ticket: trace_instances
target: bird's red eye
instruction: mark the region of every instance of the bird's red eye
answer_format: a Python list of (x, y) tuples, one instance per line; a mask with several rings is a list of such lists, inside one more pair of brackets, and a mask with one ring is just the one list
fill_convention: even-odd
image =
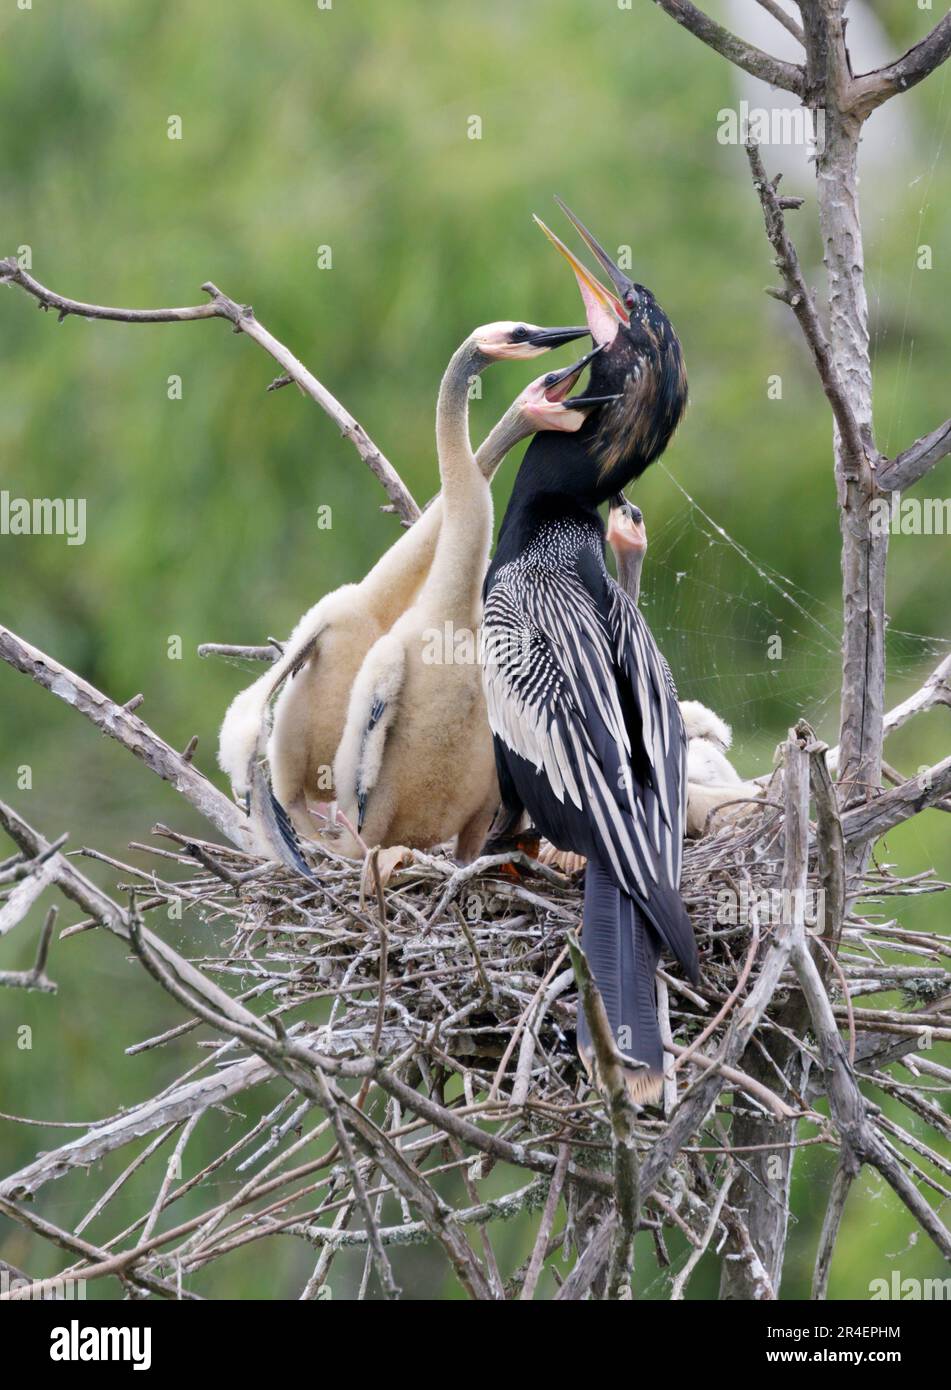
[(637, 301), (636, 296), (633, 291), (629, 291), (625, 294), (624, 301), (629, 309), (633, 309)]

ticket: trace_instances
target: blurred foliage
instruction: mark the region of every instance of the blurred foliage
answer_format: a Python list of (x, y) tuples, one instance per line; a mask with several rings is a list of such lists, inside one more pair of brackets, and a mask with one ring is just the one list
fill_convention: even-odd
[[(625, 12), (614, 0), (484, 0), (473, 6), (377, 0), (200, 6), (177, 0), (46, 0), (22, 11), (10, 0), (0, 14), (0, 109), (8, 135), (0, 152), (0, 255), (31, 247), (35, 276), (64, 294), (127, 305), (197, 303), (207, 278), (254, 309), (356, 414), (422, 500), (436, 489), (432, 416), (439, 375), (453, 348), (475, 324), (505, 316), (559, 324), (579, 316), (572, 282), (530, 222), (560, 192), (610, 244), (631, 243), (637, 275), (655, 289), (682, 335), (693, 405), (665, 462), (702, 507), (749, 551), (795, 583), (837, 631), (838, 555), (828, 411), (788, 311), (761, 295), (773, 272), (742, 150), (716, 143), (717, 111), (738, 101), (732, 70), (646, 3)], [(396, 534), (377, 485), (329, 420), (293, 389), (265, 395), (275, 365), (218, 321), (144, 328), (53, 318), (12, 289), (0, 305), (0, 485), (15, 495), (86, 497), (89, 539), (80, 549), (57, 537), (0, 538), (3, 620), (120, 699), (146, 691), (145, 716), (178, 747), (195, 731), (209, 771), (221, 712), (247, 675), (194, 656), (200, 640), (253, 641), (284, 632), (320, 593), (361, 575)], [(914, 156), (882, 165), (863, 182), (880, 448), (894, 453), (947, 415), (947, 320), (951, 171), (940, 159), (949, 116), (946, 69), (901, 102)], [(0, 997), (0, 1108), (41, 1120), (90, 1121), (165, 1084), (195, 1058), (188, 1044), (127, 1059), (122, 1048), (176, 1020), (174, 1008), (109, 940), (91, 934), (52, 949), (59, 996)], [(0, 791), (46, 832), (118, 852), (158, 819), (198, 828), (172, 793), (59, 704), (7, 669), (0, 671)], [(719, 590), (765, 596), (756, 568), (729, 549), (709, 583), (696, 533), (684, 533), (658, 576), (675, 608), (679, 574), (709, 591), (696, 640), (675, 668), (685, 694), (718, 652), (718, 693), (752, 769), (764, 766), (796, 710), (782, 673), (755, 707), (730, 699), (731, 677), (765, 665), (762, 646), (746, 651)], [(909, 1219), (868, 1174), (850, 1200), (831, 1293), (864, 1297), (870, 1276), (941, 1274), (927, 1241), (909, 1246)], [(891, 561), (891, 621), (906, 633), (948, 635), (946, 536), (896, 538)], [(815, 1147), (800, 1155), (785, 1296), (806, 1293), (832, 1158)], [(285, 1297), (307, 1276), (310, 1253), (288, 1241), (265, 1274), (239, 1256), (217, 1268), (207, 1293)], [(891, 838), (887, 856), (908, 868), (951, 869), (946, 819), (933, 812)], [(652, 536), (676, 534), (687, 504), (657, 468), (637, 487)], [(947, 723), (935, 716), (895, 739), (889, 757), (908, 770), (947, 752)], [(480, 437), (534, 371), (510, 367), (487, 373), (472, 429)], [(0, 1121), (0, 1169), (7, 1171), (65, 1133)], [(400, 1269), (408, 1288), (453, 1297), (438, 1253), (413, 1249)], [(875, 6), (900, 53), (933, 16), (895, 0)], [(893, 699), (927, 671), (937, 644), (903, 637)], [(85, 1207), (82, 1176), (46, 1190), (39, 1207), (68, 1224)], [(4, 1256), (41, 1274), (59, 1267), (51, 1253), (5, 1227)], [(791, 224), (814, 283), (822, 282), (812, 199)], [(834, 669), (813, 673), (823, 734), (835, 741)], [(147, 1207), (157, 1182), (153, 1163), (120, 1199), (123, 1222)], [(526, 1255), (532, 1234), (525, 1219), (500, 1231), (501, 1257)], [(25, 967), (35, 938), (23, 927), (3, 946), (2, 967)], [(947, 908), (935, 897), (909, 907), (908, 922), (944, 929)], [(500, 512), (515, 471), (510, 461), (495, 487)], [(715, 1291), (713, 1265), (692, 1285), (694, 1294)], [(916, 270), (917, 247), (932, 246), (934, 270)], [(33, 1051), (18, 1051), (16, 1029), (33, 1027)], [(783, 400), (767, 398), (770, 373), (783, 377)], [(184, 660), (167, 659), (169, 636), (182, 637)], [(199, 1126), (188, 1162), (208, 1159)], [(333, 529), (316, 529), (320, 505), (333, 508)], [(32, 767), (32, 791), (16, 790), (21, 765)], [(168, 926), (201, 953), (197, 931)], [(482, 139), (466, 136), (472, 114), (483, 119)], [(168, 399), (169, 377), (182, 378), (182, 400)], [(168, 139), (169, 117), (181, 117), (182, 140)], [(331, 247), (333, 269), (319, 269), (319, 247)], [(782, 168), (783, 151), (766, 151), (768, 168)]]

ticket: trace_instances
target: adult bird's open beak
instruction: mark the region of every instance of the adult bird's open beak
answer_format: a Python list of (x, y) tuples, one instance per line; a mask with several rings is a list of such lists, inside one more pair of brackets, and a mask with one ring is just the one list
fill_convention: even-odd
[(621, 323), (628, 323), (628, 316), (621, 301), (601, 283), (561, 240), (536, 214), (534, 219), (544, 233), (559, 252), (568, 262), (574, 272), (585, 307), (589, 329), (595, 342), (602, 346), (612, 342)]
[(617, 303), (620, 311), (628, 322), (630, 316), (625, 304), (625, 298), (633, 288), (633, 281), (617, 265), (594, 236), (569, 208), (561, 198), (556, 195), (555, 201), (597, 259), (610, 278), (617, 292)]
[(527, 340), (532, 346), (548, 349), (553, 349), (588, 335), (591, 329), (587, 326), (544, 328), (535, 328), (529, 334)]

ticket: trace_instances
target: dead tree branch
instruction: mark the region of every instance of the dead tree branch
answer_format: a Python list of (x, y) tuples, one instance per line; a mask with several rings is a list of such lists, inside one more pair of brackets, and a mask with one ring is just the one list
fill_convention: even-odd
[(53, 932), (57, 916), (57, 908), (53, 905), (47, 913), (41, 933), (34, 965), (29, 971), (0, 971), (0, 986), (19, 988), (47, 993), (57, 993), (57, 984), (46, 975), (46, 966)]
[(0, 658), (76, 709), (105, 733), (128, 749), (162, 779), (168, 782), (210, 822), (234, 844), (244, 849), (249, 843), (248, 822), (236, 805), (163, 740), (136, 714), (112, 700), (86, 681), (0, 624)]
[(782, 200), (778, 192), (779, 174), (772, 181), (767, 177), (757, 143), (748, 139), (746, 146), (753, 182), (762, 206), (767, 236), (775, 252), (775, 263), (783, 279), (783, 288), (767, 292), (792, 308), (811, 352), (823, 388), (831, 407), (842, 438), (846, 441), (856, 472), (867, 468), (866, 446), (838, 371), (832, 349), (821, 322), (811, 293), (805, 282), (796, 250), (786, 231)]
[(758, 0), (759, 4), (799, 42), (804, 44), (804, 34), (801, 26), (794, 17), (788, 14), (776, 0)]
[(825, 1076), (825, 1084), (833, 1119), (844, 1146), (862, 1161), (874, 1166), (908, 1208), (920, 1226), (929, 1235), (946, 1259), (951, 1258), (951, 1234), (903, 1168), (896, 1154), (870, 1123), (867, 1103), (860, 1090), (848, 1057), (826, 992), (817, 968), (802, 938), (796, 942), (793, 955), (794, 966), (809, 1008), (813, 1027), (819, 1042)]
[(921, 437), (906, 450), (894, 458), (879, 464), (877, 471), (878, 486), (884, 491), (904, 491), (922, 478), (946, 456), (951, 452), (951, 418), (929, 433)]
[(359, 423), (286, 346), (273, 336), (258, 320), (250, 307), (237, 304), (209, 281), (200, 288), (211, 297), (208, 304), (174, 308), (134, 309), (96, 305), (64, 297), (42, 285), (20, 266), (15, 256), (0, 260), (0, 284), (16, 285), (35, 298), (42, 309), (56, 311), (60, 321), (70, 316), (135, 324), (177, 323), (216, 318), (231, 322), (235, 331), (246, 335), (281, 365), (285, 374), (335, 422), (344, 438), (349, 440), (386, 491), (393, 508), (404, 522), (413, 522), (420, 514), (420, 509), (393, 466)]
[(951, 755), (916, 776), (884, 793), (876, 799), (853, 808), (842, 816), (842, 832), (847, 845), (858, 846), (869, 844), (896, 826), (951, 794)]
[(218, 656), (227, 659), (240, 659), (271, 663), (277, 662), (281, 654), (281, 649), (276, 642), (271, 641), (267, 645), (247, 646), (219, 643), (203, 643), (197, 648), (199, 657)]
[(655, 0), (662, 10), (680, 25), (739, 68), (775, 87), (783, 88), (801, 96), (805, 89), (805, 71), (803, 67), (776, 58), (741, 39), (712, 19), (689, 0)]
[[(887, 736), (903, 726), (914, 716), (941, 704), (951, 707), (951, 653), (934, 669), (915, 693), (886, 713), (883, 720), (883, 736)], [(827, 760), (831, 771), (836, 772), (838, 767), (839, 751), (838, 746), (829, 752)]]
[(844, 103), (845, 109), (864, 119), (881, 104), (893, 96), (907, 91), (929, 75), (951, 55), (951, 12), (936, 25), (926, 37), (893, 62), (875, 70), (856, 76), (849, 85)]

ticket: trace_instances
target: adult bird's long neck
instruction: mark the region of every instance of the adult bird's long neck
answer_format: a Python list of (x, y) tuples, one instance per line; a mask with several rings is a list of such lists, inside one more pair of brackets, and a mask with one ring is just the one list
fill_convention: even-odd
[(583, 526), (594, 525), (603, 535), (603, 524), (593, 497), (589, 496), (585, 483), (595, 467), (589, 450), (590, 434), (587, 425), (575, 433), (542, 432), (535, 435), (520, 466), (500, 531), (493, 563), (494, 570), (527, 547), (539, 530), (549, 522), (574, 521)]
[(439, 600), (441, 614), (448, 619), (453, 612), (466, 620), (478, 602), (487, 562), (492, 530), (492, 506), (489, 485), (474, 456), (469, 439), (468, 410), (470, 379), (488, 364), (469, 339), (453, 355), (440, 386), (436, 416), (436, 440), (442, 491), (442, 526), (426, 589)]

